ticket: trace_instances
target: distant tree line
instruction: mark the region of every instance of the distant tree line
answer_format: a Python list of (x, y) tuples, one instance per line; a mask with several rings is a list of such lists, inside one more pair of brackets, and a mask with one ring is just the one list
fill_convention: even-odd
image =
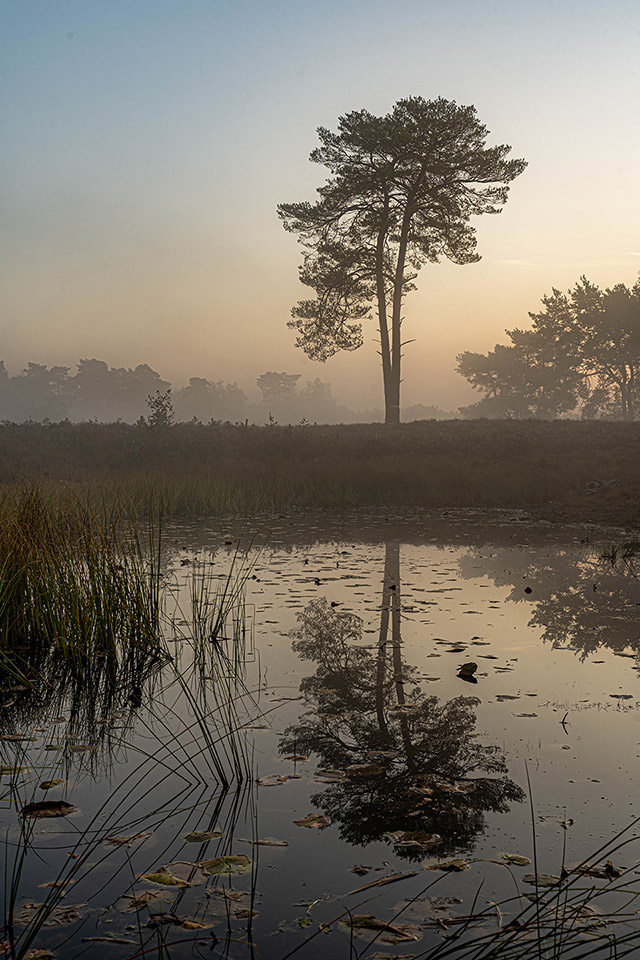
[(631, 288), (621, 283), (603, 290), (583, 277), (566, 294), (554, 288), (551, 295), (542, 298), (543, 310), (530, 314), (532, 328), (507, 330), (510, 345), (498, 345), (486, 354), (463, 352), (457, 358), (457, 370), (483, 396), (478, 402), (460, 410), (463, 415), (472, 417), (549, 419), (564, 416), (587, 418), (606, 418), (632, 421), (640, 418), (640, 278)]
[[(312, 422), (331, 423), (381, 419), (383, 411), (373, 410), (358, 413), (342, 405), (334, 398), (330, 384), (317, 378), (300, 386), (300, 374), (267, 371), (259, 376), (256, 382), (262, 397), (260, 402), (253, 402), (236, 383), (193, 376), (185, 386), (172, 391), (172, 385), (145, 363), (132, 368), (111, 367), (100, 359), (81, 359), (74, 374), (68, 366), (51, 366), (30, 362), (15, 376), (9, 375), (4, 363), (0, 360), (0, 420), (15, 422), (51, 420), (114, 422), (118, 420), (133, 423), (143, 418), (150, 423), (169, 420), (210, 422), (217, 421), (264, 423), (270, 422), (289, 423)], [(438, 408), (419, 405), (406, 410), (407, 419), (443, 418), (448, 415)]]

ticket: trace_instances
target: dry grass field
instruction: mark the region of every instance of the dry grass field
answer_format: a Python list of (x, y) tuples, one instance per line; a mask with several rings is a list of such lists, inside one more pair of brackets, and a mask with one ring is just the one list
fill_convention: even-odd
[[(419, 421), (390, 428), (379, 424), (319, 426), (258, 426), (223, 423), (180, 423), (163, 429), (120, 423), (0, 423), (0, 482), (4, 485), (34, 481), (114, 492), (142, 510), (153, 496), (169, 515), (226, 515), (318, 510), (397, 509), (517, 507), (556, 520), (605, 522), (622, 526), (640, 526), (640, 424), (605, 421)], [(593, 481), (618, 481), (599, 486)]]

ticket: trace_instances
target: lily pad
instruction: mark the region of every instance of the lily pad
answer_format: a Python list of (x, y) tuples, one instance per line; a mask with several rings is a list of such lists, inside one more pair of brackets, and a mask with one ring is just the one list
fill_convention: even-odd
[(507, 863), (519, 866), (525, 866), (531, 863), (530, 859), (524, 856), (517, 854), (513, 854), (506, 852), (501, 852), (497, 855)]
[(424, 851), (438, 845), (442, 842), (442, 838), (439, 834), (408, 831), (394, 831), (385, 833), (385, 836), (392, 840), (395, 846), (401, 848), (409, 850)]
[(526, 874), (521, 878), (524, 882), (538, 886), (552, 886), (561, 881), (561, 877), (555, 875), (541, 874)]
[(294, 820), (293, 823), (302, 827), (321, 829), (330, 825), (332, 821), (327, 817), (319, 815), (309, 814), (306, 817)]
[(208, 876), (235, 875), (243, 875), (251, 872), (252, 860), (248, 857), (244, 855), (229, 855), (201, 861), (196, 865)]
[(223, 836), (223, 831), (219, 830), (215, 830), (211, 831), (206, 831), (192, 832), (184, 836), (183, 839), (187, 842), (191, 842), (200, 843), (219, 838)]
[(162, 870), (141, 876), (141, 879), (156, 884), (164, 886), (171, 886), (186, 887), (188, 884), (176, 878), (165, 869), (163, 868)]
[(338, 922), (338, 928), (345, 932), (367, 939), (371, 939), (373, 934), (379, 942), (388, 943), (414, 942), (420, 939), (421, 934), (417, 927), (411, 925), (391, 923), (369, 915), (354, 914)]
[(57, 801), (41, 801), (26, 804), (20, 811), (20, 816), (27, 818), (38, 818), (59, 817), (66, 816), (76, 811), (76, 807), (64, 801), (59, 800)]
[[(38, 919), (38, 926), (47, 927), (52, 927), (70, 924), (74, 923), (82, 917), (86, 911), (87, 904), (61, 904), (54, 907), (46, 916), (44, 920)], [(31, 924), (38, 915), (41, 908), (45, 908), (45, 904), (31, 903), (25, 905), (15, 919), (16, 925), (27, 926)]]
[(376, 776), (382, 773), (386, 772), (386, 767), (378, 764), (369, 763), (371, 764), (353, 764), (346, 767), (344, 772), (350, 777), (365, 777)]
[(111, 836), (106, 838), (106, 843), (118, 846), (127, 846), (137, 840), (143, 840), (153, 835), (153, 831), (143, 831), (132, 835), (124, 836)]
[(442, 861), (438, 861), (431, 864), (425, 864), (426, 869), (431, 870), (440, 870), (446, 872), (461, 872), (469, 869), (470, 865), (464, 858), (451, 858), (453, 859)]

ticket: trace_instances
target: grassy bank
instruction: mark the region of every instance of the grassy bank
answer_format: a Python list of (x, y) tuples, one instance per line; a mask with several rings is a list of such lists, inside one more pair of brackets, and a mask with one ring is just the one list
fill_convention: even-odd
[[(323, 426), (257, 426), (186, 423), (162, 429), (119, 423), (0, 424), (0, 484), (37, 480), (114, 491), (138, 510), (146, 510), (152, 496), (168, 515), (244, 515), (314, 509), (351, 510), (361, 508), (402, 509), (473, 507), (518, 507), (558, 520), (587, 520), (633, 525), (640, 523), (640, 423), (548, 421), (422, 421), (389, 428), (379, 424)], [(620, 481), (619, 485), (585, 493), (591, 479)]]

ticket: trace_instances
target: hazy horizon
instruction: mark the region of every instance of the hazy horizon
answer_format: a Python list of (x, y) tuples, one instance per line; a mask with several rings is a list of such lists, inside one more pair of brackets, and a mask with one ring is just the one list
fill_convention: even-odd
[(424, 267), (405, 305), (406, 339), (403, 404), (435, 404), (451, 410), (478, 398), (455, 370), (455, 355), (465, 350), (487, 351), (505, 340), (504, 329), (525, 326), (545, 293), (571, 287), (582, 273), (601, 286), (634, 282), (640, 267), (640, 197), (636, 184), (640, 158), (640, 135), (634, 122), (640, 76), (640, 9), (630, 2), (491, 3), (375, 2), (246, 3), (182, 2), (88, 4), (21, 1), (3, 6), (3, 282), (2, 357), (13, 374), (29, 361), (64, 365), (95, 356), (117, 367), (146, 363), (177, 385), (194, 376), (248, 385), (265, 369), (301, 373), (301, 379), (330, 381), (337, 399), (356, 410), (382, 406), (382, 386), (371, 321), (363, 349), (318, 365), (297, 349), (285, 322), (304, 290), (298, 282), (299, 248), (275, 216), (277, 202), (312, 199), (326, 171), (308, 162), (319, 124), (334, 129), (340, 114), (361, 108), (384, 114), (403, 96), (444, 97), (474, 106), (490, 131), (489, 143), (511, 143), (513, 156), (529, 161), (501, 216), (476, 219), (480, 263), (460, 268), (448, 263)]

